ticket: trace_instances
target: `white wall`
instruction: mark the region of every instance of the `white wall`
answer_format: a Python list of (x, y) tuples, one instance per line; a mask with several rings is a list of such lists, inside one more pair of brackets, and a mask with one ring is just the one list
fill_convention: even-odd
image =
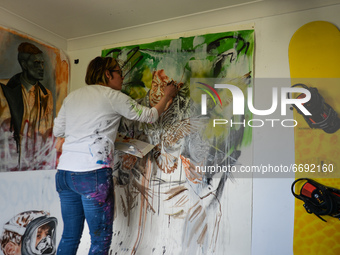
[[(250, 6), (236, 11), (209, 13), (203, 14), (198, 17), (188, 17), (181, 20), (173, 20), (161, 23), (148, 25), (86, 38), (80, 38), (68, 41), (25, 22), (18, 17), (9, 16), (0, 10), (0, 25), (16, 29), (25, 32), (62, 49), (67, 49), (71, 65), (71, 91), (84, 85), (84, 76), (87, 64), (94, 57), (100, 55), (103, 48), (118, 44), (124, 45), (133, 41), (140, 43), (151, 38), (162, 38), (166, 35), (186, 32), (203, 28), (216, 29), (232, 29), (243, 24), (254, 24), (256, 41), (255, 66), (255, 79), (268, 78), (281, 81), (279, 86), (289, 81), (288, 47), (290, 39), (295, 31), (304, 24), (317, 20), (329, 21), (340, 27), (340, 1), (293, 1), (275, 1), (265, 6), (265, 0), (261, 10), (252, 10)], [(290, 192), (290, 186), (293, 180), (292, 178), (253, 178), (253, 218), (252, 241), (252, 254), (257, 255), (277, 254), (287, 255), (292, 254), (294, 214), (294, 199)], [(294, 139), (292, 130), (281, 128), (264, 128), (262, 129), (254, 129), (253, 142), (253, 164), (289, 165), (294, 162)], [(265, 106), (267, 98), (271, 98), (269, 88), (271, 84), (255, 83), (255, 106)], [(314, 8), (319, 4), (334, 4), (328, 7)], [(74, 59), (79, 59), (79, 64), (74, 64)], [(277, 86), (274, 82), (271, 86)]]
[(0, 5), (0, 26), (8, 29), (12, 29), (17, 31), (24, 35), (28, 35), (33, 38), (39, 40), (39, 41), (50, 45), (65, 51), (67, 50), (67, 40), (53, 33), (22, 18), (1, 8)]

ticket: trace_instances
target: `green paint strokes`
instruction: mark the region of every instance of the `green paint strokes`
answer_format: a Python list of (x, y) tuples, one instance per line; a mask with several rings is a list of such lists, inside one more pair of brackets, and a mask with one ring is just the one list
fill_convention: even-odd
[(131, 109), (135, 111), (139, 117), (142, 115), (143, 111), (142, 107), (140, 105), (136, 104), (136, 102), (132, 100), (130, 100), (130, 103)]

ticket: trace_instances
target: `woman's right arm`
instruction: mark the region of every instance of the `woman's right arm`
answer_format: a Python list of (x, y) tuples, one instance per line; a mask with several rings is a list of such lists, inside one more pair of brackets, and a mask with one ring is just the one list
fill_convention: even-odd
[(151, 108), (149, 107), (143, 106), (139, 104), (134, 100), (130, 97), (126, 95), (121, 92), (118, 94), (114, 92), (114, 96), (118, 96), (118, 98), (112, 99), (111, 103), (113, 108), (119, 114), (130, 120), (134, 120), (142, 122), (151, 123), (155, 122), (158, 118), (163, 112), (168, 102), (172, 100), (177, 94), (178, 90), (174, 85), (167, 85), (164, 90), (164, 96), (160, 100), (158, 104)]

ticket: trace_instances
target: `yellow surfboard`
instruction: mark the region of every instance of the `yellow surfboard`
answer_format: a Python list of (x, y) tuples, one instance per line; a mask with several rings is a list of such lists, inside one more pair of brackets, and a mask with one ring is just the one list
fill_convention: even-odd
[[(338, 28), (334, 25), (328, 22), (322, 21), (316, 21), (304, 25), (295, 32), (291, 39), (289, 46), (289, 60), (291, 80), (292, 85), (300, 83), (304, 84), (309, 87), (315, 87), (326, 102), (338, 113), (340, 113), (340, 33)], [(298, 121), (298, 125), (294, 128), (295, 138), (295, 162), (297, 166), (301, 166), (300, 171), (296, 172), (295, 177), (298, 178), (304, 177), (311, 178), (324, 185), (340, 189), (340, 130), (333, 133), (328, 133), (321, 129), (310, 127), (301, 114), (294, 110), (294, 118)], [(317, 255), (340, 255), (340, 220), (327, 216), (323, 217), (328, 222), (323, 222), (313, 214), (308, 214), (303, 206), (303, 202), (296, 198), (295, 207), (294, 238), (293, 245), (294, 255)], [(299, 193), (301, 185), (295, 187), (296, 192)]]

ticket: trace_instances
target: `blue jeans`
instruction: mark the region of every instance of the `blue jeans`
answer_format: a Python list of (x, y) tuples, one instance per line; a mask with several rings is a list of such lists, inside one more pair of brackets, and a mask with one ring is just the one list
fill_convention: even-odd
[(112, 171), (110, 167), (86, 172), (75, 172), (58, 170), (56, 174), (56, 188), (60, 198), (62, 216), (64, 227), (61, 239), (57, 251), (57, 255), (76, 255), (84, 227), (84, 220), (86, 219), (90, 231), (91, 241), (91, 245), (89, 255), (104, 255), (108, 254), (110, 248), (112, 237), (114, 206), (113, 184)]

